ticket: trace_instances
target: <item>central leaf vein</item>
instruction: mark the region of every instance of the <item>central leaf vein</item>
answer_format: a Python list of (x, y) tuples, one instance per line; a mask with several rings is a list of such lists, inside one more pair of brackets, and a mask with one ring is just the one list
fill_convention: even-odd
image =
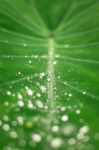
[(48, 68), (47, 73), (48, 77), (47, 81), (48, 80), (47, 84), (48, 92), (48, 96), (49, 106), (52, 110), (54, 104), (55, 96), (54, 92), (55, 84), (54, 69), (54, 63), (55, 55), (54, 42), (54, 38), (52, 37), (49, 38), (49, 42), (48, 45), (49, 43), (48, 54)]

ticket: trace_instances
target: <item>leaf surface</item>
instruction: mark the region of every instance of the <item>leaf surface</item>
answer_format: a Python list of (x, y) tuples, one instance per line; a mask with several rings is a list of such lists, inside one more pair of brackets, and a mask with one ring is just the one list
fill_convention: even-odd
[(0, 139), (0, 150), (51, 150), (55, 149), (64, 150), (98, 150), (99, 146), (99, 118), (98, 120), (99, 112), (99, 38), (99, 2), (92, 0), (51, 0), (0, 0), (0, 134), (3, 136)]

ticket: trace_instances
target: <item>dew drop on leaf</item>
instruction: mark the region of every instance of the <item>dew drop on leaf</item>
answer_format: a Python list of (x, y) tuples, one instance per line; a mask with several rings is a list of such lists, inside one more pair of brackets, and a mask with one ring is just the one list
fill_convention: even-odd
[(35, 133), (33, 133), (32, 138), (34, 141), (38, 143), (41, 142), (42, 139), (40, 135)]
[(60, 147), (62, 144), (62, 139), (60, 138), (55, 138), (51, 140), (51, 144), (52, 148), (56, 149)]
[(67, 120), (69, 119), (67, 115), (63, 115), (61, 118), (61, 120), (65, 122), (65, 121), (69, 121)]

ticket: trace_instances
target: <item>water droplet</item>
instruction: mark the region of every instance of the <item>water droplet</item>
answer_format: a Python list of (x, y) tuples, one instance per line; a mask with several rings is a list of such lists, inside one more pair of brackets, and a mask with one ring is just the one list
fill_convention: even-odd
[(52, 80), (49, 78), (46, 80), (49, 82)]
[(5, 106), (8, 106), (9, 104), (8, 100), (7, 102), (6, 100), (4, 103)]
[(68, 121), (68, 116), (67, 115), (63, 115), (61, 118), (61, 120), (65, 122), (66, 121)]
[(62, 139), (60, 138), (54, 138), (53, 140), (52, 138), (51, 145), (52, 147), (57, 149), (58, 148), (62, 145)]
[(86, 95), (86, 93), (87, 92), (83, 91), (83, 95)]
[(61, 106), (61, 111), (65, 111), (66, 109), (66, 107), (64, 105), (62, 108)]
[(24, 139), (20, 139), (19, 141), (19, 145), (23, 147), (26, 145), (26, 141)]
[(70, 93), (67, 95), (70, 97), (72, 97), (72, 94)]
[(64, 95), (67, 96), (67, 93), (65, 91)]
[(76, 114), (80, 114), (81, 113), (79, 109), (77, 109), (76, 112)]
[(46, 104), (44, 107), (47, 111), (48, 107)]
[(18, 75), (21, 75), (21, 72), (19, 70)]
[(68, 144), (71, 145), (75, 145), (76, 144), (76, 140), (73, 138), (71, 138), (68, 140)]
[(24, 102), (21, 100), (18, 101), (18, 106), (20, 107), (24, 107)]
[(56, 65), (57, 63), (57, 61), (54, 61), (53, 64)]
[(43, 72), (39, 74), (44, 77), (45, 75), (45, 73)]
[(40, 88), (42, 92), (46, 92), (46, 87), (42, 85), (41, 84)]
[(38, 100), (36, 102), (36, 106), (39, 108), (43, 108), (44, 106), (42, 102)]
[(24, 124), (24, 120), (22, 116), (18, 116), (17, 119), (19, 125), (23, 125)]
[(33, 134), (32, 137), (33, 140), (38, 143), (41, 142), (42, 138), (41, 137), (39, 134)]
[(30, 59), (28, 63), (31, 64), (32, 62)]
[(36, 94), (37, 97), (41, 97), (41, 94), (39, 93)]
[(11, 138), (12, 138), (16, 139), (18, 136), (16, 132), (15, 131), (11, 131), (10, 134)]
[(52, 131), (54, 132), (58, 132), (59, 130), (59, 126), (55, 125), (52, 127)]
[(33, 105), (31, 101), (28, 101), (28, 108), (32, 108), (31, 109), (33, 108)]
[(33, 91), (31, 89), (27, 89), (27, 93), (30, 97), (31, 96), (33, 95)]
[(59, 79), (60, 79), (60, 76), (56, 77)]
[(11, 125), (15, 127), (16, 125), (17, 127), (17, 122), (16, 121), (12, 121), (11, 124)]
[(8, 91), (5, 93), (9, 96), (12, 94), (10, 93), (12, 92)]
[(23, 43), (23, 46), (26, 47), (28, 45), (25, 43)]
[(9, 131), (10, 130), (10, 126), (8, 124), (4, 124), (2, 128), (3, 128), (4, 131)]
[(65, 135), (67, 136), (70, 135), (76, 130), (74, 125), (68, 124), (70, 125), (65, 126), (63, 129), (64, 136)]
[(55, 55), (55, 58), (60, 58), (60, 55)]
[(4, 121), (8, 121), (9, 119), (9, 117), (5, 115), (4, 114), (3, 119)]
[(85, 135), (89, 132), (89, 127), (88, 126), (84, 126), (79, 129), (79, 133), (77, 135), (77, 139), (82, 140), (86, 142), (89, 140), (89, 136)]
[(69, 44), (65, 44), (64, 46), (65, 48), (69, 48), (71, 46)]
[(89, 131), (89, 127), (88, 126), (85, 126), (81, 127), (79, 131), (83, 134), (85, 134)]
[(22, 100), (22, 96), (19, 92), (17, 96), (18, 98), (18, 99)]

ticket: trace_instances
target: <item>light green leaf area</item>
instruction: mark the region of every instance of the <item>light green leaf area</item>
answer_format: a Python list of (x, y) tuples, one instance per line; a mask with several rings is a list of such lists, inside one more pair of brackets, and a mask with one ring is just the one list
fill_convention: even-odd
[(99, 150), (99, 1), (97, 0), (0, 0), (0, 150), (68, 150)]

